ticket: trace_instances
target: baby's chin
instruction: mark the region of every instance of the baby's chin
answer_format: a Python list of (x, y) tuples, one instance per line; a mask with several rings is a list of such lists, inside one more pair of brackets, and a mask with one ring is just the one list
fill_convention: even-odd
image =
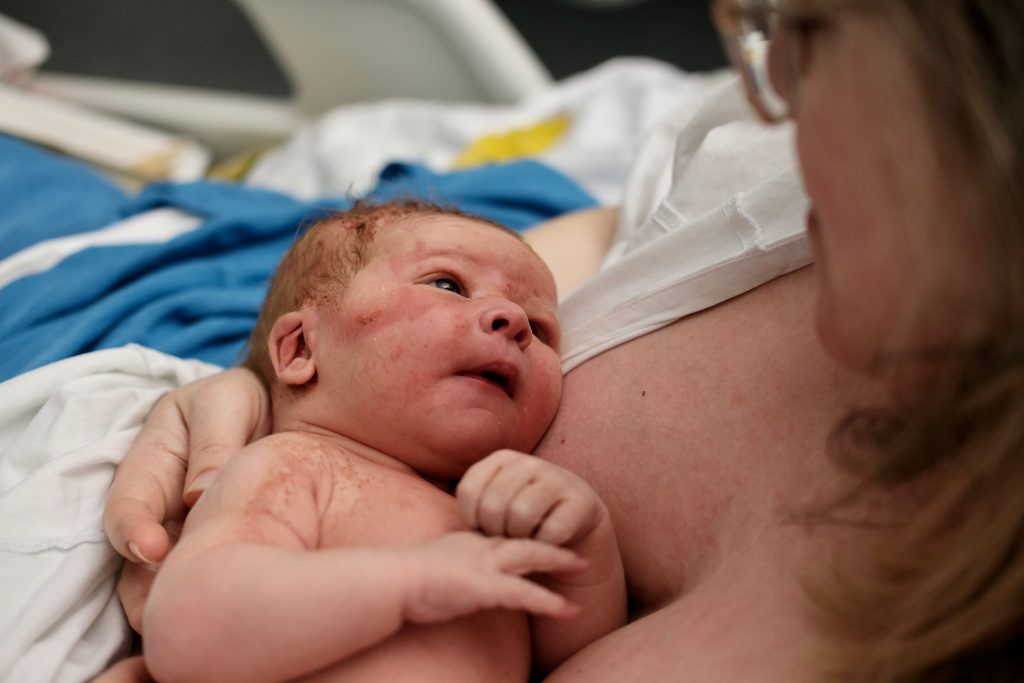
[(498, 450), (510, 449), (530, 454), (540, 440), (540, 435), (523, 438), (510, 438), (493, 433), (478, 435), (474, 438), (466, 438), (473, 435), (463, 434), (463, 438), (447, 440), (441, 443), (432, 444), (431, 452), (416, 456), (419, 466), (410, 462), (414, 469), (429, 477), (448, 480), (460, 479), (471, 466)]

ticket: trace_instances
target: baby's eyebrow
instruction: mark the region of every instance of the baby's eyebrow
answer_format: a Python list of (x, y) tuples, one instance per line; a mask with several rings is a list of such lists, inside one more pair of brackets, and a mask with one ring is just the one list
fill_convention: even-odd
[(418, 260), (426, 260), (432, 258), (449, 258), (449, 259), (466, 261), (475, 265), (484, 265), (484, 259), (466, 250), (448, 246), (439, 246), (429, 247), (424, 248), (424, 253), (417, 255)]

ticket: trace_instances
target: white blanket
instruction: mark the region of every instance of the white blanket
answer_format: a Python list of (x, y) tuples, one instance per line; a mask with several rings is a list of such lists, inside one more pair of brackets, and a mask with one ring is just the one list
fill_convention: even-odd
[[(423, 101), (386, 101), (340, 107), (296, 134), (287, 144), (263, 157), (250, 172), (247, 183), (308, 199), (349, 193), (355, 196), (371, 188), (384, 164), (395, 160), (416, 161), (440, 172), (457, 167), (466, 151), (483, 148), (492, 155), (477, 158), (477, 163), (525, 156), (543, 162), (571, 177), (603, 205), (620, 204), (628, 170), (640, 144), (654, 125), (675, 108), (698, 102), (711, 86), (730, 76), (725, 72), (688, 74), (666, 63), (646, 58), (616, 58), (559, 82), (547, 90), (512, 105), (457, 104)], [(558, 130), (557, 121), (564, 121), (564, 129)]]
[(102, 533), (103, 504), (116, 467), (152, 406), (168, 389), (210, 374), (219, 368), (194, 361), (184, 361), (134, 345), (79, 356), (38, 369), (0, 385), (0, 680), (14, 682), (78, 682), (90, 679), (128, 646), (130, 632), (114, 590), (121, 562)]

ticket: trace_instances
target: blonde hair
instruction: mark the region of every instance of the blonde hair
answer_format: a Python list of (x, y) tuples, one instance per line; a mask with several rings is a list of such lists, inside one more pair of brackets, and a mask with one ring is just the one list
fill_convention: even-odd
[(489, 225), (522, 239), (521, 235), (504, 226), (453, 208), (419, 200), (406, 199), (385, 203), (374, 203), (363, 200), (356, 201), (350, 209), (339, 212), (310, 226), (297, 238), (279, 264), (272, 279), (255, 325), (248, 340), (247, 353), (242, 365), (253, 371), (268, 389), (273, 385), (276, 377), (267, 346), (270, 331), (279, 317), (307, 305), (318, 306), (340, 299), (354, 275), (369, 261), (373, 242), (381, 227), (392, 225), (399, 220), (412, 216), (458, 216)]
[(828, 515), (879, 491), (893, 491), (908, 482), (925, 480), (926, 499), (915, 501), (906, 520), (880, 533), (867, 567), (838, 564), (829, 579), (809, 584), (831, 638), (822, 655), (839, 680), (919, 682), (1024, 680), (1024, 167), (1024, 2), (1020, 0), (891, 0), (883, 6), (896, 34), (903, 36), (933, 112), (929, 125), (937, 144), (950, 147), (971, 177), (962, 179), (971, 200), (971, 213), (983, 230), (995, 291), (986, 291), (954, 344), (891, 363), (926, 363), (939, 370), (927, 388), (897, 411), (860, 411), (849, 416), (833, 435), (833, 453), (859, 479), (856, 487), (826, 510)]

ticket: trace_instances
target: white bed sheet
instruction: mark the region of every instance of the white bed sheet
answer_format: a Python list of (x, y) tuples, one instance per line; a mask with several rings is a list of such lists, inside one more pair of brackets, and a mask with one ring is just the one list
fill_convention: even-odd
[(263, 157), (251, 171), (246, 181), (256, 186), (277, 190), (305, 199), (350, 193), (358, 194), (371, 188), (382, 166), (393, 160), (416, 161), (440, 172), (451, 170), (464, 150), (485, 137), (511, 136), (559, 117), (567, 117), (568, 128), (547, 147), (529, 155), (571, 177), (603, 205), (619, 205), (628, 172), (636, 151), (651, 128), (673, 109), (696, 102), (725, 76), (722, 72), (703, 74), (686, 73), (661, 61), (644, 58), (617, 58), (555, 84), (549, 89), (513, 105), (451, 104), (425, 101), (393, 100), (338, 108), (297, 133), (288, 143)]
[(31, 683), (53, 681), (76, 683), (90, 679), (128, 646), (129, 630), (114, 591), (121, 562), (102, 534), (102, 517), (105, 495), (116, 467), (155, 401), (171, 388), (214, 372), (217, 368), (194, 361), (179, 360), (136, 345), (74, 357), (24, 374), (0, 385), (0, 635), (0, 680)]

